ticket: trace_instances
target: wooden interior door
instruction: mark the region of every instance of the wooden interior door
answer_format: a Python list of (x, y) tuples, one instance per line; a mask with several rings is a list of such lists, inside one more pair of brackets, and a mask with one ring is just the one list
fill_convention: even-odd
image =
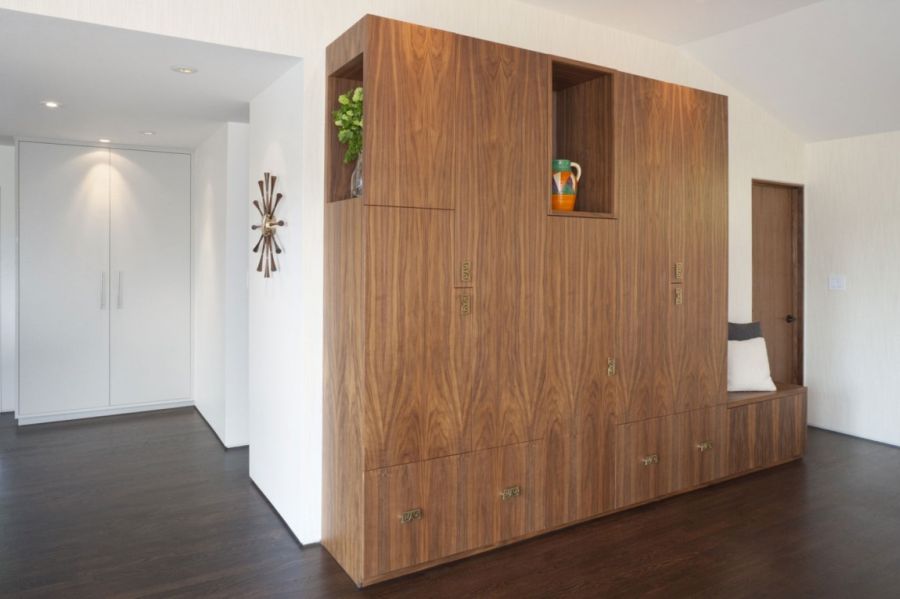
[(803, 282), (803, 228), (802, 187), (754, 181), (752, 194), (753, 284), (753, 321), (760, 321), (767, 346), (772, 377), (775, 382), (802, 384)]
[(109, 406), (109, 150), (60, 144), (21, 142), (19, 146), (19, 359), (20, 387), (18, 413), (26, 416), (60, 413)]
[(110, 246), (111, 250), (110, 337), (110, 396), (112, 405), (140, 404), (187, 399), (191, 393), (191, 315), (190, 156), (186, 154), (117, 149), (110, 152)]

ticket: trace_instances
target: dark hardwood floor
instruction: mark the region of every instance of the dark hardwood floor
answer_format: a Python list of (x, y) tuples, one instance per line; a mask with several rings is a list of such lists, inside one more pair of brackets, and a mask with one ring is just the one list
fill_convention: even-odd
[(19, 428), (9, 415), (0, 416), (0, 595), (7, 597), (406, 597), (419, 599), (437, 597), (900, 597), (900, 449), (811, 429), (806, 460), (595, 521), (358, 592), (321, 546), (299, 547), (247, 476), (247, 449), (224, 451), (198, 414), (191, 409)]

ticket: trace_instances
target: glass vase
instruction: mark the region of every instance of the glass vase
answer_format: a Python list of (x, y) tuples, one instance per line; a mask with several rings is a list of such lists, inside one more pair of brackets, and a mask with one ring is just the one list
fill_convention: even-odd
[(357, 159), (356, 164), (351, 176), (350, 185), (350, 194), (352, 198), (358, 198), (363, 196), (363, 156), (361, 152)]

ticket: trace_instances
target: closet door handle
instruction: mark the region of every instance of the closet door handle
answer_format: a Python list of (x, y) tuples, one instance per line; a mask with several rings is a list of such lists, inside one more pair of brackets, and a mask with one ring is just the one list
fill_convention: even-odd
[(121, 271), (117, 271), (117, 309), (123, 309), (123, 271), (119, 270)]
[(100, 285), (100, 309), (103, 310), (106, 308), (106, 272), (101, 270)]

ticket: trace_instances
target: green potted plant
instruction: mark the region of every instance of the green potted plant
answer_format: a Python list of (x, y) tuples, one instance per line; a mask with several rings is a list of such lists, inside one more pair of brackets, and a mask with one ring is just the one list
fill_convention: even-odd
[(361, 197), (363, 192), (363, 162), (362, 158), (363, 142), (363, 87), (358, 87), (338, 97), (338, 108), (332, 112), (334, 123), (338, 130), (338, 141), (347, 147), (344, 157), (344, 163), (348, 164), (356, 160), (356, 165), (351, 176), (350, 189), (351, 197)]

